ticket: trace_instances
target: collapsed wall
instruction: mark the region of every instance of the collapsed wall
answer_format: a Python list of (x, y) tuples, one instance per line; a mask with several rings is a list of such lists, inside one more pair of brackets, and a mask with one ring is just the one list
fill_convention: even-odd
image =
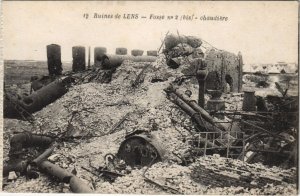
[(232, 53), (226, 51), (213, 49), (206, 50), (205, 60), (207, 64), (208, 75), (206, 81), (207, 89), (217, 90), (221, 89), (228, 92), (241, 92), (242, 86), (242, 66), (243, 64), (241, 55), (236, 55)]

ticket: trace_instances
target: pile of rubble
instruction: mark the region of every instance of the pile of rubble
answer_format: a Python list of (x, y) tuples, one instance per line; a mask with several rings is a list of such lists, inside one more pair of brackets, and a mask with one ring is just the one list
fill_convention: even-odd
[[(254, 194), (262, 195), (269, 194), (295, 194), (295, 182), (296, 178), (295, 173), (295, 168), (288, 170), (284, 170), (274, 167), (269, 169), (260, 164), (247, 164), (237, 160), (223, 158), (216, 155), (212, 156), (208, 156), (197, 159), (196, 162), (188, 167), (184, 167), (170, 162), (158, 163), (149, 168), (143, 168), (140, 170), (134, 170), (128, 175), (119, 178), (113, 183), (101, 183), (97, 190), (107, 193), (130, 194), (134, 193), (141, 194), (201, 194)], [(260, 179), (265, 178), (265, 183), (251, 187), (243, 186), (245, 184), (250, 186), (255, 183), (250, 181), (246, 183), (246, 176), (244, 180), (242, 180), (243, 175), (249, 174), (254, 179), (259, 176)], [(229, 175), (231, 179), (240, 177), (235, 183), (229, 184), (233, 181), (228, 181)], [(157, 184), (147, 182), (146, 177), (156, 182)], [(220, 175), (216, 177), (215, 173), (219, 173)], [(204, 167), (200, 170), (200, 165)], [(242, 174), (237, 174), (239, 172)]]
[[(168, 155), (169, 159), (180, 161), (172, 152), (183, 153), (189, 148), (180, 140), (183, 135), (187, 135), (193, 126), (187, 115), (179, 110), (166, 100), (163, 90), (174, 77), (174, 75), (181, 75), (180, 70), (178, 73), (174, 70), (169, 71), (163, 67), (159, 67), (151, 66), (145, 76), (144, 82), (140, 84), (139, 88), (134, 89), (131, 85), (145, 64), (126, 61), (122, 65), (113, 76), (111, 84), (90, 83), (74, 86), (64, 96), (40, 111), (33, 114), (35, 121), (33, 125), (27, 122), (13, 119), (5, 119), (5, 141), (4, 160), (8, 161), (9, 142), (11, 134), (25, 130), (32, 133), (41, 134), (58, 138), (74, 138), (76, 144), (65, 142), (61, 148), (55, 149), (54, 153), (59, 155), (55, 162), (63, 168), (72, 168), (75, 163), (67, 164), (68, 157), (82, 157), (75, 160), (78, 165), (89, 167), (88, 156), (92, 165), (98, 167), (104, 165), (104, 156), (109, 153), (116, 154), (119, 146), (125, 135), (138, 129), (143, 129), (150, 132), (153, 132), (168, 149)], [(126, 120), (110, 134), (106, 136), (111, 130), (126, 114), (128, 114)], [(153, 82), (153, 78), (166, 78), (166, 81)], [(196, 94), (196, 84), (193, 89), (188, 85), (183, 85)], [(181, 122), (175, 119), (186, 119)], [(158, 61), (163, 61), (162, 56)], [(176, 125), (177, 129), (172, 128)], [(181, 123), (184, 127), (180, 127)]]
[[(87, 72), (79, 73), (80, 77), (90, 80), (70, 87), (63, 96), (32, 115), (33, 122), (22, 121), (14, 119), (5, 119), (4, 128), (4, 165), (9, 164), (12, 157), (12, 140), (14, 133), (35, 134), (39, 136), (51, 138), (56, 145), (47, 156), (47, 162), (55, 164), (73, 178), (78, 177), (81, 184), (87, 185), (88, 189), (98, 193), (141, 194), (286, 194), (296, 194), (295, 168), (285, 170), (276, 167), (268, 168), (260, 164), (248, 164), (241, 161), (222, 157), (218, 155), (200, 157), (194, 156), (195, 143), (190, 143), (196, 134), (200, 138), (201, 132), (196, 132), (202, 126), (209, 130), (218, 130), (218, 140), (213, 136), (213, 141), (210, 145), (225, 148), (221, 140), (225, 134), (229, 142), (232, 136), (221, 132), (227, 129), (224, 125), (217, 124), (214, 118), (202, 108), (191, 106), (198, 97), (199, 86), (197, 82), (191, 82), (195, 76), (186, 76), (186, 71), (192, 68), (186, 56), (197, 59), (202, 57), (200, 52), (201, 40), (194, 37), (175, 37), (169, 36), (166, 41), (164, 55), (158, 56), (156, 62), (134, 62), (126, 60), (113, 72), (104, 81), (97, 77), (89, 78)], [(161, 145), (161, 149), (166, 152), (160, 157), (162, 161), (152, 165), (153, 158), (147, 165), (139, 164), (132, 166), (119, 159), (120, 146), (129, 138), (137, 132), (149, 136)], [(14, 192), (70, 192), (74, 187), (63, 179), (60, 183), (55, 180), (48, 181), (45, 174), (37, 172), (38, 177), (29, 179), (20, 172), (12, 170), (4, 179), (3, 191)], [(228, 93), (221, 96), (225, 102), (225, 109), (231, 111), (241, 111), (243, 98), (241, 93)], [(13, 154), (20, 159), (27, 159), (30, 164), (46, 150), (42, 148), (35, 149), (29, 148)], [(170, 69), (170, 59), (176, 63), (181, 64), (175, 69)], [(230, 118), (226, 117), (219, 121), (233, 122)], [(238, 129), (235, 123), (230, 123), (230, 128)], [(130, 151), (131, 146), (125, 146), (125, 151)], [(205, 103), (211, 97), (204, 95)], [(198, 146), (203, 145), (203, 140), (199, 140)], [(177, 61), (173, 58), (180, 58), (184, 61)], [(204, 141), (206, 150), (208, 141)], [(40, 167), (40, 161), (36, 164)]]

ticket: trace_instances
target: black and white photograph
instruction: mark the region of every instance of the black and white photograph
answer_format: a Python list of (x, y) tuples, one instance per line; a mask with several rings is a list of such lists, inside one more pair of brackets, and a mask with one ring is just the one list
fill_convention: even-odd
[(3, 104), (2, 131), (2, 182), (2, 193), (78, 193), (164, 195), (299, 195), (298, 184), (299, 99), (298, 50), (299, 41), (298, 22), (299, 1), (2, 1), (2, 43), (3, 59), (1, 68), (3, 84), (1, 88)]

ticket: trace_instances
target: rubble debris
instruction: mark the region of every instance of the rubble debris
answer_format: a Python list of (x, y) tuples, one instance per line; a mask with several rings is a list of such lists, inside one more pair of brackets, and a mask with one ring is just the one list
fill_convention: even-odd
[(10, 171), (12, 172), (9, 172), (8, 179), (8, 181), (12, 181), (17, 179), (18, 177), (14, 171)]
[(196, 48), (200, 47), (202, 43), (201, 39), (198, 38), (193, 36), (186, 36), (182, 35), (179, 37), (175, 35), (171, 34), (169, 35), (167, 35), (165, 39), (165, 48), (168, 50), (170, 50), (175, 47), (179, 44), (187, 44), (194, 48)]
[(242, 187), (251, 189), (255, 188), (264, 187), (268, 184), (279, 185), (283, 185), (287, 183), (296, 183), (296, 176), (294, 172), (293, 174), (294, 169), (287, 170), (279, 173), (270, 172), (270, 170), (277, 169), (277, 172), (279, 172), (277, 168), (268, 169), (259, 164), (252, 165), (250, 164), (243, 164), (241, 161), (232, 159), (231, 160), (223, 158), (212, 158), (209, 156), (202, 158), (202, 161), (194, 164), (193, 165), (191, 176), (194, 180), (202, 184), (212, 187)]
[[(194, 163), (188, 167), (181, 166), (173, 163), (161, 162), (152, 165), (147, 171), (147, 177), (166, 188), (165, 189), (152, 183), (145, 182), (143, 175), (147, 168), (144, 168), (140, 170), (134, 170), (129, 174), (118, 178), (112, 183), (105, 182), (98, 185), (96, 189), (106, 193), (129, 194), (135, 193), (140, 194), (170, 194), (171, 190), (165, 187), (169, 187), (178, 192), (173, 194), (181, 193), (182, 194), (203, 195), (212, 194), (249, 194), (253, 195), (278, 194), (282, 194), (287, 195), (296, 193), (296, 184), (291, 182), (283, 182), (276, 185), (271, 183), (265, 186), (256, 186), (257, 188), (246, 188), (239, 186), (221, 187), (223, 186), (204, 186), (210, 181), (203, 176), (203, 178), (193, 178), (194, 168), (196, 168), (198, 164), (207, 164), (207, 168), (211, 163), (217, 168), (221, 167), (220, 174), (225, 168), (221, 169), (228, 159), (228, 164), (232, 163), (232, 168), (238, 167), (245, 173), (259, 173), (262, 175), (273, 176), (271, 175), (280, 176), (282, 175), (287, 176), (295, 171), (294, 169), (288, 170), (284, 170), (275, 167), (271, 168), (268, 168), (260, 164), (252, 165), (236, 160), (213, 156), (199, 157)], [(220, 182), (225, 184), (226, 181), (220, 179)], [(203, 184), (198, 180), (205, 181)], [(212, 184), (217, 180), (213, 179)]]
[(175, 69), (177, 69), (180, 65), (180, 61), (181, 63), (180, 58), (171, 58), (167, 57), (167, 64), (170, 68)]
[(140, 83), (144, 82), (145, 73), (147, 69), (151, 64), (146, 64), (144, 68), (142, 70), (137, 76), (135, 80), (132, 84), (131, 86), (134, 88), (136, 88)]
[[(191, 82), (199, 65), (192, 62), (203, 58), (199, 47), (195, 48), (179, 39), (176, 50), (181, 56), (174, 58), (180, 66), (176, 69), (169, 69), (165, 55), (159, 55), (147, 68), (147, 75), (143, 70), (150, 63), (134, 62), (130, 59), (119, 61), (113, 69), (109, 62), (109, 56), (100, 59), (98, 67), (72, 74), (76, 82), (62, 98), (33, 114), (36, 124), (5, 118), (5, 139), (10, 132), (20, 130), (19, 125), (33, 132), (50, 131), (61, 143), (64, 148), (55, 148), (55, 154), (44, 160), (53, 151), (49, 148), (36, 159), (30, 159), (30, 163), (25, 172), (32, 172), (30, 178), (38, 177), (27, 182), (22, 175), (12, 184), (6, 184), (4, 191), (59, 192), (58, 188), (64, 187), (64, 191), (70, 191), (63, 181), (60, 186), (56, 180), (49, 182), (44, 173), (39, 173), (39, 168), (32, 167), (34, 162), (41, 166), (55, 169), (49, 171), (51, 175), (70, 184), (72, 192), (91, 192), (90, 184), (96, 192), (106, 193), (149, 194), (257, 194), (295, 194), (297, 190), (295, 179), (296, 172), (294, 168), (287, 170), (275, 167), (268, 168), (255, 162), (272, 163), (281, 167), (291, 167), (292, 158), (297, 163), (297, 129), (289, 124), (288, 116), (294, 116), (289, 112), (294, 111), (295, 100), (288, 97), (261, 97), (266, 104), (266, 111), (241, 111), (243, 98), (241, 94), (223, 93), (221, 81), (226, 80), (228, 91), (233, 91), (236, 78), (227, 73), (225, 69), (214, 74), (220, 83), (218, 87), (205, 92), (204, 101), (208, 101), (208, 94), (220, 94), (225, 101), (226, 110), (216, 111), (207, 110), (197, 104), (199, 84)], [(111, 80), (106, 83), (102, 79), (106, 73)], [(6, 141), (4, 154), (6, 160), (8, 145)], [(252, 153), (253, 158), (244, 157), (245, 153)], [(185, 70), (194, 71), (189, 75), (185, 74)], [(219, 119), (218, 114), (223, 114), (225, 119)], [(168, 101), (163, 89), (168, 95), (172, 102)], [(191, 55), (188, 48), (193, 48), (194, 52)], [(132, 83), (136, 83), (139, 88), (133, 88)], [(181, 107), (174, 106), (173, 101), (178, 103)], [(9, 168), (5, 171), (19, 172)], [(238, 57), (239, 67), (241, 63), (241, 57)], [(248, 122), (248, 129), (243, 125)], [(227, 159), (219, 156), (233, 157)], [(34, 181), (38, 186), (29, 183)], [(196, 49), (200, 57), (196, 57)], [(184, 46), (186, 51), (180, 51)], [(207, 156), (216, 153), (220, 155)]]
[(126, 120), (130, 113), (127, 113), (124, 117), (123, 116), (121, 120), (120, 118), (120, 121), (115, 124), (107, 134), (111, 134), (114, 133), (117, 128)]
[(287, 89), (284, 91), (278, 82), (275, 82), (275, 85), (278, 90), (282, 95), (283, 96), (285, 96), (287, 93), (288, 89)]
[(13, 160), (15, 161), (11, 161), (5, 164), (4, 163), (3, 170), (3, 175), (4, 177), (8, 176), (11, 171), (17, 172), (21, 174), (24, 174), (26, 171), (28, 165), (28, 161), (24, 160)]
[[(194, 74), (197, 69), (191, 62), (195, 59), (199, 58), (204, 60), (207, 64), (208, 70), (207, 68), (208, 74), (207, 83), (208, 89), (217, 90), (221, 89), (224, 92), (241, 92), (242, 88), (242, 70), (243, 64), (241, 52), (237, 55), (221, 50), (219, 50), (213, 47), (206, 49), (205, 53), (199, 48), (202, 44), (202, 39), (194, 37), (179, 35), (178, 36), (172, 35), (168, 35), (165, 40), (165, 50), (162, 52), (165, 54), (167, 61), (167, 65), (171, 68), (176, 69), (185, 62), (187, 62), (191, 65), (188, 69), (189, 75)], [(210, 74), (212, 71), (213, 75)]]
[(256, 85), (256, 87), (259, 87), (266, 88), (270, 86), (270, 84), (265, 81), (259, 81)]

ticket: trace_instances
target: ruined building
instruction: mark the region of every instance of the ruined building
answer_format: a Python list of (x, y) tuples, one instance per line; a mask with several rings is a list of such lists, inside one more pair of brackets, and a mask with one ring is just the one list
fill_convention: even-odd
[(223, 92), (241, 92), (242, 88), (242, 68), (243, 64), (241, 52), (237, 55), (232, 53), (221, 50), (210, 49), (206, 51), (205, 60), (207, 64), (208, 75), (206, 79), (206, 88), (213, 90), (223, 90)]

